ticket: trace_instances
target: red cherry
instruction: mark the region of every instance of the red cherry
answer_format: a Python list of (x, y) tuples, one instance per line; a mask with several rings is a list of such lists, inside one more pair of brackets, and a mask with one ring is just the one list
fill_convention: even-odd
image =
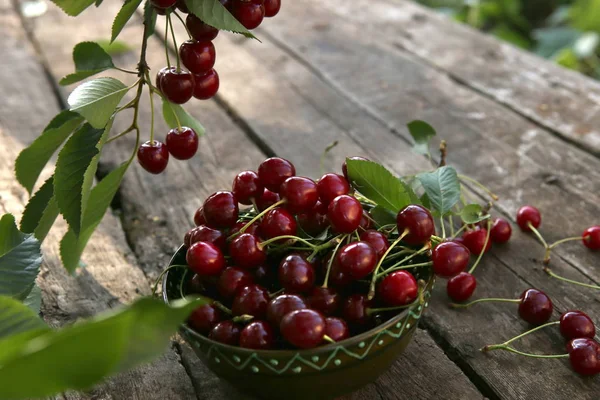
[(140, 146), (137, 153), (138, 162), (145, 170), (153, 174), (158, 174), (164, 171), (167, 166), (169, 158), (169, 153), (165, 144), (155, 140), (153, 142), (147, 141)]
[(350, 275), (354, 279), (361, 279), (367, 276), (375, 269), (378, 260), (375, 250), (366, 242), (360, 241), (348, 244), (341, 248), (337, 256), (339, 265), (342, 270)]
[(370, 229), (372, 225), (372, 222), (370, 217), (368, 213), (364, 210), (363, 210), (360, 222), (359, 224), (359, 228), (360, 228), (364, 231)]
[(190, 244), (191, 237), (193, 234), (196, 228), (193, 228), (187, 232), (186, 233), (184, 236), (184, 245), (187, 247), (189, 247), (191, 243)]
[(195, 40), (200, 41), (211, 41), (217, 37), (219, 30), (207, 24), (206, 24), (193, 14), (190, 13), (186, 18), (186, 25), (190, 33)]
[(325, 334), (330, 338), (337, 342), (345, 339), (349, 337), (349, 330), (347, 325), (344, 320), (339, 318), (331, 317), (326, 318), (326, 323)]
[(403, 233), (406, 228), (410, 232), (405, 236), (403, 241), (411, 245), (416, 245), (423, 244), (429, 241), (431, 237), (435, 232), (435, 226), (430, 212), (424, 207), (417, 205), (408, 205), (397, 214), (397, 228), (399, 233)]
[(184, 0), (176, 0), (176, 8), (182, 12), (182, 13), (189, 14), (190, 12), (190, 11), (186, 4)]
[(266, 321), (253, 321), (244, 328), (241, 332), (239, 342), (240, 347), (245, 348), (264, 350), (273, 348), (275, 341), (275, 336), (272, 328)]
[(234, 346), (238, 345), (239, 342), (240, 330), (238, 326), (230, 320), (226, 320), (218, 323), (210, 332), (209, 337), (212, 340), (229, 345)]
[(239, 209), (237, 200), (232, 192), (224, 191), (217, 191), (206, 199), (203, 205), (203, 213), (209, 227), (224, 228), (232, 227), (237, 222)]
[(295, 214), (311, 210), (317, 202), (318, 198), (317, 186), (313, 180), (304, 177), (292, 176), (283, 182), (280, 188), (280, 195), (286, 202), (285, 207)]
[(318, 311), (326, 315), (332, 315), (336, 313), (340, 306), (341, 301), (341, 297), (337, 291), (332, 288), (314, 287), (307, 298), (307, 302), (310, 308)]
[(338, 196), (348, 194), (350, 187), (348, 181), (342, 176), (337, 174), (329, 173), (322, 176), (318, 182), (317, 187), (320, 201), (324, 204), (328, 205)]
[(251, 315), (257, 318), (262, 318), (266, 316), (267, 308), (269, 301), (269, 295), (266, 289), (258, 285), (249, 285), (242, 288), (233, 300), (231, 311), (232, 310), (233, 315)]
[(490, 250), (491, 246), (491, 240), (488, 241), (486, 246), (487, 229), (483, 228), (478, 228), (465, 232), (463, 236), (464, 244), (472, 254), (477, 255)]
[(258, 169), (258, 175), (260, 180), (264, 187), (275, 193), (279, 193), (281, 184), (288, 178), (294, 176), (296, 172), (293, 164), (287, 160), (277, 157), (273, 157), (267, 159), (261, 163)]
[(186, 127), (182, 127), (182, 129), (175, 128), (170, 130), (167, 135), (166, 141), (166, 145), (170, 154), (175, 158), (181, 160), (187, 160), (193, 157), (196, 153), (198, 149), (198, 143), (199, 141), (198, 136), (193, 129)]
[(274, 326), (279, 327), (282, 319), (287, 314), (293, 311), (307, 308), (305, 301), (300, 296), (292, 294), (284, 294), (277, 296), (270, 301), (267, 308), (267, 320)]
[(596, 332), (594, 323), (588, 315), (581, 311), (568, 311), (561, 315), (560, 320), (560, 330), (563, 337), (568, 340), (580, 338), (594, 338)]
[(502, 218), (496, 218), (493, 223), (490, 232), (490, 239), (494, 242), (499, 244), (508, 242), (511, 236), (512, 232), (512, 228), (509, 222)]
[(317, 201), (314, 207), (310, 211), (297, 215), (297, 219), (298, 223), (304, 232), (312, 236), (316, 236), (322, 232), (328, 227), (329, 223), (327, 217), (327, 208), (319, 201)]
[(253, 171), (241, 171), (235, 178), (233, 182), (232, 191), (239, 203), (246, 205), (251, 205), (253, 199), (260, 197), (264, 193), (264, 188), (259, 179), (258, 175)]
[(189, 240), (189, 246), (197, 242), (204, 242), (211, 243), (223, 251), (226, 247), (226, 237), (221, 231), (205, 226), (198, 226), (192, 230)]
[(452, 239), (452, 241), (456, 243), (458, 243), (464, 245), (465, 245), (465, 242), (463, 237), (461, 236), (459, 236)]
[(551, 317), (553, 309), (553, 305), (551, 299), (543, 292), (536, 289), (527, 289), (522, 294), (520, 298), (521, 301), (519, 305), (519, 314), (522, 319), (533, 325), (540, 325), (546, 323)]
[(595, 250), (600, 250), (600, 226), (592, 226), (584, 231), (582, 235), (583, 244), (590, 249)]
[(288, 291), (299, 293), (306, 292), (314, 286), (315, 278), (314, 266), (299, 254), (290, 254), (281, 261), (278, 271), (278, 275), (281, 286)]
[(161, 88), (163, 78), (166, 73), (171, 70), (174, 71), (177, 69), (174, 67), (168, 68), (170, 67), (164, 67), (158, 71), (155, 80), (156, 86), (162, 93), (162, 86)]
[(467, 272), (462, 272), (448, 280), (447, 285), (447, 294), (453, 301), (458, 302), (463, 302), (469, 299), (473, 294), (476, 288), (477, 282), (475, 277), (471, 274)]
[[(239, 232), (249, 221), (241, 221), (234, 224), (234, 225), (229, 231), (229, 235), (233, 235)], [(254, 235), (259, 236), (259, 226), (257, 222), (256, 222), (252, 224), (247, 228), (246, 229), (244, 233), (249, 233)]]
[(261, 23), (265, 15), (265, 9), (263, 4), (263, 0), (231, 0), (231, 12), (236, 19), (245, 27), (250, 30), (258, 27)]
[(204, 74), (213, 68), (216, 60), (216, 55), (215, 48), (212, 42), (208, 41), (203, 41), (189, 40), (182, 43), (179, 50), (181, 61), (186, 68), (193, 74)]
[(297, 347), (305, 349), (313, 348), (322, 343), (325, 334), (326, 322), (323, 315), (316, 311), (308, 309), (303, 309), (290, 312), (283, 317), (280, 326), (281, 333), (288, 342)]
[[(344, 163), (342, 165), (342, 170), (343, 174), (347, 181), (350, 181), (347, 170), (347, 164), (345, 160)], [(363, 157), (357, 156), (353, 157), (349, 157), (350, 160), (358, 160), (369, 161), (368, 159)]]
[(451, 241), (439, 243), (432, 251), (432, 255), (433, 269), (436, 275), (442, 277), (449, 278), (457, 275), (467, 267), (470, 259), (470, 253), (468, 248), (461, 244)]
[(152, 5), (155, 7), (165, 9), (173, 6), (176, 2), (176, 0), (151, 0)]
[[(575, 372), (581, 375), (588, 376), (595, 375), (600, 373), (600, 345), (596, 342), (592, 340), (580, 339), (574, 339), (574, 340), (570, 345), (571, 350), (569, 353), (569, 359), (572, 367)], [(578, 343), (573, 343), (575, 340)]]
[(187, 102), (191, 98), (194, 91), (195, 84), (194, 81), (194, 77), (190, 72), (182, 70), (171, 69), (166, 71), (160, 80), (161, 84), (160, 87), (165, 97), (171, 102), (177, 104), (182, 104)]
[(194, 78), (195, 84), (193, 92), (193, 96), (198, 99), (202, 100), (206, 100), (212, 98), (218, 91), (220, 85), (220, 81), (219, 76), (214, 68), (202, 74), (194, 74)]
[(209, 304), (205, 304), (195, 309), (192, 313), (188, 319), (188, 324), (197, 332), (203, 334), (208, 334), (221, 319), (220, 313), (214, 306)]
[(387, 236), (380, 232), (375, 230), (366, 230), (360, 234), (360, 239), (365, 242), (369, 244), (375, 251), (379, 260), (382, 257), (390, 246)]
[(254, 283), (254, 279), (251, 273), (236, 267), (227, 267), (221, 274), (217, 283), (217, 288), (219, 293), (223, 298), (228, 299), (233, 298), (241, 289)]
[(203, 242), (197, 242), (192, 244), (188, 250), (186, 256), (187, 263), (192, 270), (198, 274), (204, 276), (212, 276), (220, 274), (225, 267), (225, 260), (221, 251), (214, 244)]
[(340, 195), (333, 200), (329, 205), (327, 214), (329, 222), (335, 231), (339, 233), (350, 233), (354, 231), (359, 227), (363, 212), (362, 206), (358, 200), (351, 196), (347, 195)]
[[(329, 280), (332, 284), (338, 287), (342, 287), (346, 286), (352, 282), (353, 280), (352, 276), (341, 268), (339, 263), (337, 255), (333, 260), (330, 273)], [(325, 269), (329, 264), (329, 260), (332, 256), (331, 252), (322, 262)]]
[(259, 209), (259, 211), (263, 211), (271, 206), (280, 200), (280, 198), (279, 194), (273, 192), (267, 189), (265, 189), (262, 195), (256, 199), (256, 202)]
[(285, 209), (278, 207), (267, 212), (264, 216), (260, 224), (260, 230), (262, 238), (268, 239), (280, 236), (289, 235), (293, 236), (296, 235), (297, 229), (297, 222), (293, 215)]
[(369, 303), (366, 295), (360, 294), (354, 294), (345, 299), (342, 305), (342, 315), (346, 321), (352, 324), (360, 325), (364, 325), (370, 320), (367, 308)]
[(196, 212), (194, 216), (194, 223), (197, 225), (195, 226), (205, 225), (206, 223), (203, 212), (203, 207), (199, 207)]
[(587, 338), (581, 338), (573, 339), (567, 342), (565, 346), (567, 353), (571, 353), (574, 349), (584, 346), (597, 344), (594, 339), (592, 339), (585, 337)]
[(532, 206), (522, 206), (517, 212), (517, 223), (523, 232), (530, 232), (531, 228), (529, 226), (529, 222), (536, 229), (540, 226), (541, 222), (541, 215), (538, 209)]
[(411, 303), (415, 301), (418, 295), (418, 285), (416, 280), (412, 274), (406, 271), (395, 271), (385, 276), (379, 284), (378, 289), (378, 295), (388, 306), (403, 306)]
[(259, 245), (260, 243), (258, 237), (249, 233), (244, 233), (234, 238), (229, 245), (229, 253), (235, 263), (240, 267), (247, 269), (251, 269), (256, 268), (265, 262), (266, 258), (266, 253)]

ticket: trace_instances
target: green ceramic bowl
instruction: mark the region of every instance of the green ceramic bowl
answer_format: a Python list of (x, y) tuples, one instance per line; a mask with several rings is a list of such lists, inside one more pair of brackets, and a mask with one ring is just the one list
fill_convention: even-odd
[[(191, 346), (199, 357), (215, 374), (246, 394), (251, 394), (259, 398), (295, 400), (312, 399), (332, 399), (351, 392), (371, 382), (388, 369), (410, 342), (422, 314), (428, 306), (428, 301), (435, 280), (432, 273), (420, 279), (426, 279), (427, 283), (424, 293), (425, 303), (411, 307), (371, 330), (343, 341), (309, 350), (253, 350), (221, 344), (197, 333), (183, 323), (179, 332)], [(163, 280), (163, 296), (165, 303), (180, 298), (180, 282), (185, 278), (183, 269), (172, 269), (165, 274)], [(171, 260), (170, 265), (185, 264), (185, 248), (181, 246)]]

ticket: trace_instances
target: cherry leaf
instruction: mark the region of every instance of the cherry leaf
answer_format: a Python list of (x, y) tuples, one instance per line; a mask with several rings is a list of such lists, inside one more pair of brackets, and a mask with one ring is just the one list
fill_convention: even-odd
[(447, 215), (460, 199), (460, 183), (455, 169), (449, 166), (444, 166), (437, 169), (433, 172), (422, 173), (417, 175), (417, 179), (421, 182), (432, 208), (442, 216)]
[(68, 75), (61, 79), (59, 83), (61, 85), (69, 85), (75, 83), (101, 72), (115, 67), (111, 57), (98, 43), (92, 42), (83, 42), (76, 45), (73, 50), (73, 56), (76, 72)]
[(169, 128), (178, 128), (178, 119), (182, 126), (188, 127), (193, 129), (199, 136), (203, 136), (205, 132), (205, 128), (203, 127), (201, 123), (192, 116), (180, 105), (174, 104), (163, 98), (163, 117), (166, 123)]
[(242, 34), (247, 37), (256, 39), (256, 37), (250, 32), (223, 6), (219, 0), (185, 0), (185, 2), (190, 11), (208, 25), (212, 26), (220, 30), (224, 30)]
[(107, 125), (115, 110), (121, 100), (130, 88), (125, 86), (123, 83), (116, 79), (108, 77), (102, 77), (82, 84), (73, 91), (68, 98), (68, 103), (71, 110), (77, 112), (87, 119), (91, 126), (97, 129), (102, 129)]
[(133, 15), (143, 0), (126, 0), (115, 18), (112, 26), (111, 39), (111, 44), (116, 39), (124, 27)]
[(415, 120), (407, 124), (408, 129), (414, 141), (413, 150), (418, 153), (425, 155), (429, 153), (429, 149), (428, 148), (430, 140), (436, 135), (436, 131), (432, 126), (425, 122), (420, 120)]

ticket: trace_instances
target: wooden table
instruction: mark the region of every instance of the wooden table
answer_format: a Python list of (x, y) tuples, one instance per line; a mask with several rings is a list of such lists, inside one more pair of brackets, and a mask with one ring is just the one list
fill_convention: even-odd
[[(325, 161), (328, 170), (338, 170), (345, 155), (364, 155), (383, 163), (401, 175), (428, 168), (427, 160), (411, 152), (406, 123), (414, 119), (428, 120), (449, 143), (449, 162), (461, 172), (485, 182), (502, 197), (492, 212), (513, 219), (517, 208), (526, 203), (536, 204), (544, 214), (542, 230), (549, 240), (580, 234), (589, 225), (600, 221), (600, 84), (459, 25), (405, 0), (367, 0), (335, 1), (285, 1), (281, 14), (256, 31), (263, 44), (222, 32), (216, 41), (221, 89), (215, 101), (191, 102), (185, 107), (205, 124), (208, 133), (201, 141), (200, 154), (189, 162), (171, 162), (165, 174), (152, 177), (136, 165), (126, 175), (118, 198), (82, 257), (88, 267), (69, 277), (58, 263), (58, 241), (66, 226), (59, 222), (44, 245), (45, 263), (37, 283), (43, 288), (43, 318), (55, 327), (145, 295), (192, 222), (192, 214), (210, 192), (229, 187), (234, 174), (243, 169), (254, 169), (263, 158), (276, 154), (292, 160), (301, 174), (318, 177), (321, 150), (336, 139), (340, 143)], [(481, 346), (505, 340), (527, 329), (512, 305), (488, 303), (463, 313), (448, 309), (443, 285), (438, 286), (434, 302), (408, 350), (382, 378), (347, 399), (599, 399), (600, 380), (576, 377), (564, 360), (530, 360), (507, 354), (484, 355), (478, 351)], [(77, 19), (67, 17), (51, 4), (45, 15), (26, 21), (19, 16), (15, 2), (0, 0), (0, 89), (0, 207), (19, 216), (28, 197), (14, 179), (13, 166), (17, 152), (34, 139), (63, 104), (69, 89), (56, 86), (57, 79), (72, 71), (71, 48), (78, 42), (108, 37), (112, 20), (121, 3), (107, 0), (99, 10), (90, 9)], [(113, 378), (88, 393), (66, 393), (57, 399), (234, 399), (243, 398), (207, 371), (187, 346), (175, 339), (167, 353), (154, 363)], [(495, 247), (478, 271), (478, 296), (516, 297), (527, 287), (543, 288), (554, 300), (556, 316), (568, 309), (584, 309), (600, 324), (599, 292), (570, 286), (548, 278), (539, 267), (540, 250), (533, 237), (515, 231), (511, 243)], [(600, 282), (599, 256), (574, 243), (558, 248), (552, 262), (554, 271), (585, 282)], [(550, 353), (563, 352), (562, 340), (556, 330), (548, 329), (521, 342), (519, 348)], [(131, 151), (132, 142), (125, 140), (106, 149), (100, 170), (103, 176)], [(149, 44), (149, 62), (154, 71), (165, 64), (162, 42), (154, 37)], [(141, 36), (141, 24), (130, 22), (120, 38), (138, 49)], [(137, 55), (131, 52), (115, 58), (118, 65), (134, 67)], [(142, 132), (148, 132), (150, 118), (147, 104), (141, 114)], [(114, 131), (122, 129), (129, 121), (119, 118)], [(477, 187), (471, 187), (474, 197), (486, 198)], [(167, 132), (160, 117), (157, 132)]]

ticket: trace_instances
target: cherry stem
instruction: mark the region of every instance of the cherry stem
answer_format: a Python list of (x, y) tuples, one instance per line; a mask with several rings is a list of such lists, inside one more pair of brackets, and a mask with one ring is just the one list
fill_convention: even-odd
[(576, 237), (571, 237), (558, 240), (549, 245), (549, 249), (552, 249), (558, 245), (567, 242), (574, 241), (578, 241), (582, 240), (582, 237), (578, 236)]
[[(377, 278), (378, 278), (386, 274), (395, 270), (409, 268), (411, 268), (417, 265), (412, 265), (401, 268), (397, 268), (400, 266), (404, 263), (410, 260), (416, 256), (426, 251), (430, 248), (430, 244), (428, 243), (421, 248), (421, 249), (406, 257), (397, 263), (395, 264), (378, 274)], [(424, 264), (428, 264), (429, 263), (418, 264), (421, 266)]]
[(390, 268), (384, 271), (378, 275), (378, 278), (392, 272), (400, 270), (415, 268), (421, 267), (432, 266), (433, 262), (430, 261), (428, 262), (419, 263), (415, 264), (411, 264), (403, 266), (393, 267), (395, 268)]
[(241, 228), (239, 231), (232, 235), (228, 237), (228, 241), (239, 235), (244, 233), (253, 223), (257, 221), (268, 212), (273, 209), (285, 203), (285, 199), (282, 199), (267, 208), (263, 211), (259, 213)]
[(470, 302), (468, 303), (461, 304), (455, 303), (451, 303), (448, 305), (452, 308), (467, 308), (473, 305), (478, 303), (495, 301), (497, 302), (501, 302), (520, 303), (522, 299), (517, 299), (495, 298), (481, 298), (483, 299), (478, 299)]
[(442, 237), (445, 238), (446, 238), (446, 234), (444, 221), (443, 217), (440, 217), (440, 221), (442, 232)]
[(506, 351), (523, 356), (534, 358), (544, 358), (548, 359), (553, 358), (565, 358), (569, 357), (569, 354), (546, 355), (534, 354), (530, 353), (522, 352), (513, 348), (509, 346), (501, 345), (493, 345), (491, 346), (486, 346), (481, 349), (482, 352), (486, 352), (496, 350), (502, 350)]
[(154, 111), (153, 90), (148, 90), (149, 94), (151, 109), (151, 117), (150, 136), (150, 142), (154, 144)]
[(323, 339), (329, 343), (335, 343), (335, 339), (334, 341), (330, 336), (326, 335), (325, 336), (324, 334)]
[(528, 226), (540, 242), (544, 247), (546, 249), (550, 248), (546, 241), (541, 234), (531, 223), (532, 222), (528, 222)]
[(339, 248), (344, 241), (345, 237), (349, 236), (349, 234), (347, 234), (340, 237), (339, 236), (339, 241), (332, 254), (332, 255), (329, 260), (326, 273), (324, 280), (324, 284), (322, 285), (323, 289), (328, 287), (328, 282), (333, 262)]
[(513, 342), (522, 338), (530, 334), (550, 326), (552, 326), (560, 324), (560, 321), (553, 321), (555, 322), (550, 322), (539, 326), (529, 330), (502, 343), (497, 345), (486, 346), (483, 348), (487, 348), (492, 350), (496, 346), (507, 346)]
[(324, 249), (331, 247), (340, 243), (344, 239), (344, 235), (339, 235), (320, 245), (313, 245), (313, 252), (309, 255), (308, 260), (311, 261), (317, 254), (319, 252)]
[(320, 158), (320, 164), (319, 162), (320, 168), (320, 172), (322, 176), (325, 172), (325, 160), (327, 155), (332, 149), (338, 145), (338, 141), (336, 139), (335, 141), (329, 144), (323, 151)]
[(170, 18), (167, 17), (165, 20), (165, 37), (164, 35), (165, 51), (168, 69), (172, 68), (171, 67), (170, 59), (169, 54), (168, 38), (169, 28)]
[(182, 277), (179, 284), (179, 288), (180, 298), (184, 299), (186, 297), (184, 293), (183, 292), (183, 285), (187, 276), (188, 272), (190, 271), (189, 268), (186, 268)]
[(180, 15), (175, 11), (173, 11), (173, 13), (180, 21), (184, 27), (187, 33), (189, 38), (191, 39), (192, 37), (191, 33), (189, 29), (184, 21)]
[(227, 314), (231, 315), (232, 313), (231, 309), (230, 309), (221, 303), (217, 301), (213, 301), (212, 304), (214, 306)]
[(172, 36), (173, 44), (177, 59), (177, 72), (181, 71), (180, 63), (180, 59), (174, 31), (173, 24), (171, 18), (171, 13), (167, 13), (167, 18), (169, 21), (169, 25)]
[(469, 274), (473, 274), (473, 273), (479, 264), (483, 256), (483, 255), (486, 251), (487, 246), (490, 238), (491, 228), (490, 230), (491, 224), (491, 220), (488, 220), (487, 225), (487, 230), (486, 237), (483, 248), (475, 262), (471, 268), (468, 272)]
[(462, 231), (468, 228), (468, 225), (466, 224), (464, 224), (461, 228), (456, 231), (451, 237), (453, 239), (457, 237)]
[(314, 249), (315, 248), (319, 246), (313, 244), (302, 238), (292, 235), (283, 235), (281, 236), (275, 237), (267, 240), (260, 243), (260, 247), (263, 248), (270, 244), (279, 240), (289, 239), (293, 239), (294, 240), (299, 241)]
[(385, 259), (389, 254), (394, 247), (400, 243), (400, 241), (410, 233), (410, 231), (407, 227), (400, 235), (390, 246), (386, 251), (379, 261), (374, 271), (369, 290), (368, 296), (368, 300), (372, 300), (375, 294), (375, 286), (377, 279), (379, 270), (381, 267)]
[(545, 272), (550, 276), (559, 280), (569, 283), (589, 288), (600, 290), (600, 286), (592, 284), (588, 284), (570, 279), (560, 276), (553, 272), (549, 267), (545, 266), (544, 268), (544, 272)]
[(460, 180), (465, 180), (474, 184), (486, 192), (494, 201), (498, 201), (499, 197), (495, 194), (488, 188), (482, 184), (478, 181), (470, 177), (463, 175), (459, 174), (458, 176)]
[(159, 284), (163, 277), (169, 270), (177, 268), (187, 268), (187, 265), (171, 265), (160, 273), (152, 287), (152, 295), (155, 295)]
[(376, 206), (378, 205), (377, 203), (371, 200), (357, 192), (356, 193), (355, 191), (354, 196), (357, 200), (362, 201), (369, 204)]

